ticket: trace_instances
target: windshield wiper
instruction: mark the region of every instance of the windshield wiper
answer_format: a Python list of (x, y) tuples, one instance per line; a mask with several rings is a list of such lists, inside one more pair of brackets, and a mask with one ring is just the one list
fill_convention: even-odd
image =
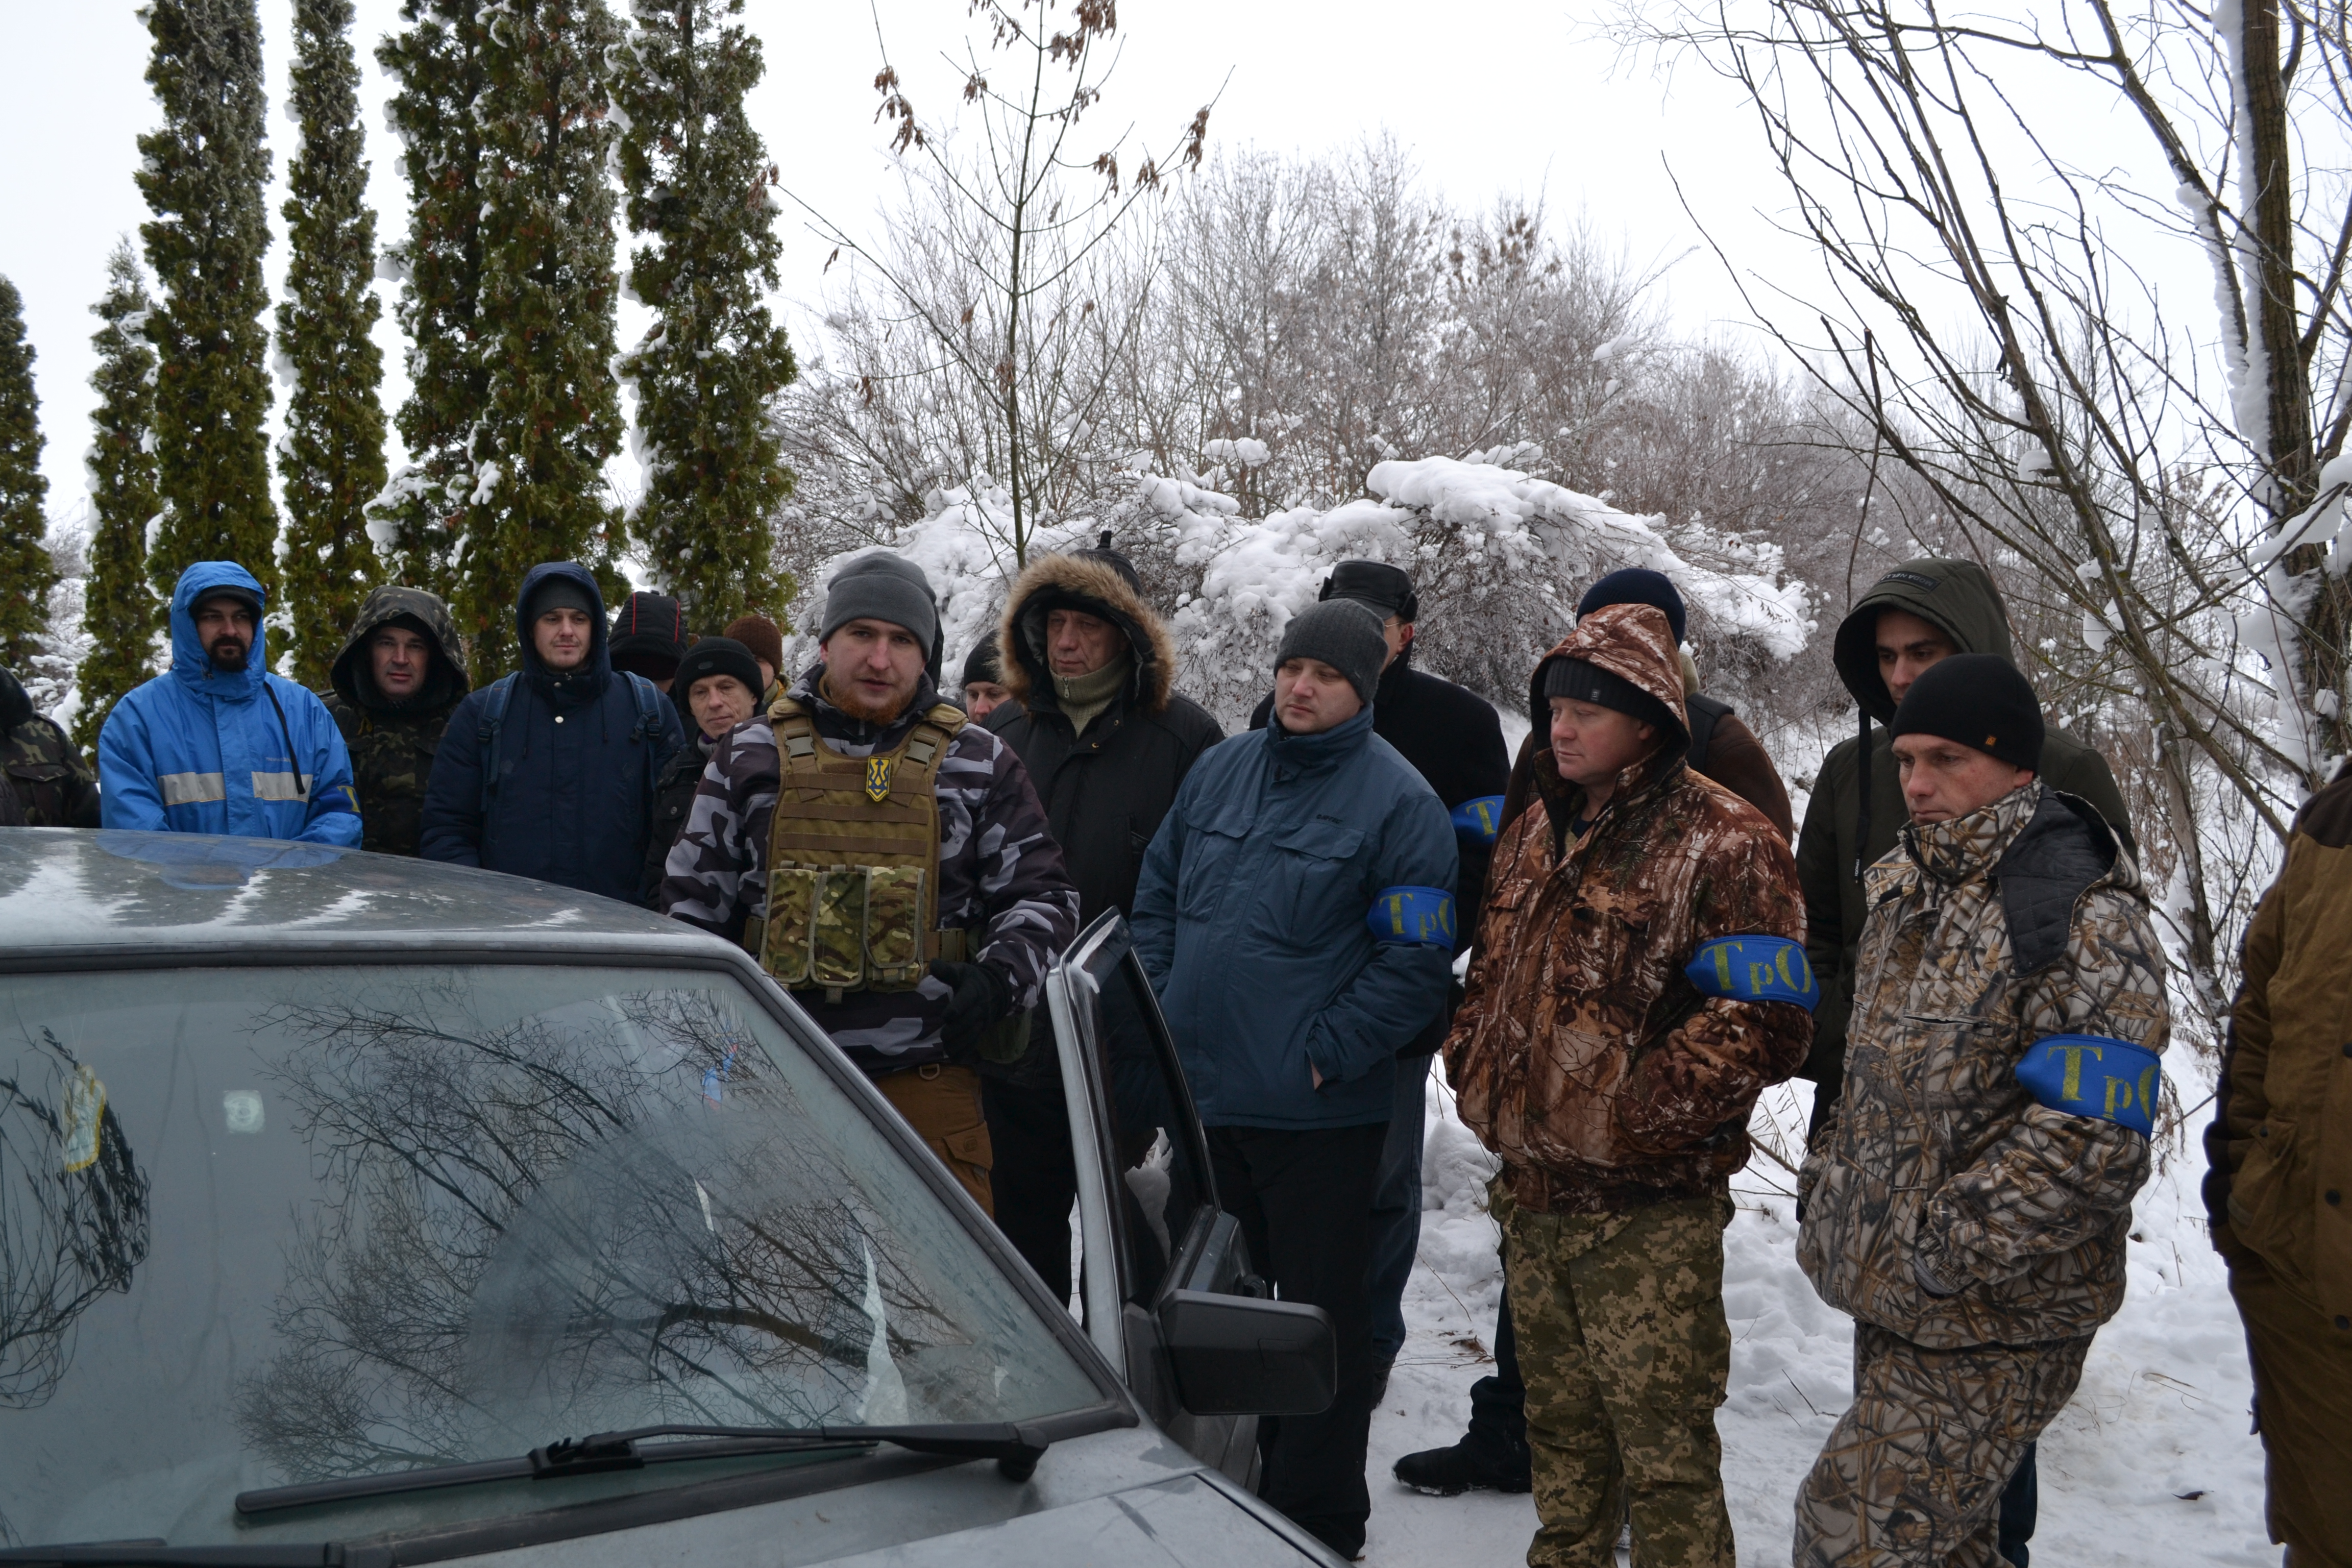
[[(415, 1491), (520, 1479), (546, 1479), (644, 1468), (652, 1464), (760, 1454), (865, 1449), (885, 1443), (911, 1451), (966, 1458), (993, 1458), (1006, 1479), (1026, 1481), (1053, 1439), (1036, 1426), (1003, 1422), (900, 1426), (829, 1426), (804, 1427), (657, 1425), (556, 1442), (517, 1458), (437, 1466), (242, 1492), (234, 1500), (240, 1516)], [(643, 1448), (640, 1444), (651, 1438), (701, 1438)]]

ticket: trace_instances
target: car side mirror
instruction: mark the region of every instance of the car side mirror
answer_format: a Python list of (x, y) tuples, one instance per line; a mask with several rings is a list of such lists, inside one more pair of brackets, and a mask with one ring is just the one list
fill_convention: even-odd
[(1299, 1303), (1180, 1289), (1170, 1293), (1158, 1310), (1161, 1345), (1167, 1353), (1181, 1406), (1195, 1415), (1298, 1415), (1318, 1414), (1331, 1406), (1337, 1393), (1336, 1340), (1328, 1314), (1320, 1308)]

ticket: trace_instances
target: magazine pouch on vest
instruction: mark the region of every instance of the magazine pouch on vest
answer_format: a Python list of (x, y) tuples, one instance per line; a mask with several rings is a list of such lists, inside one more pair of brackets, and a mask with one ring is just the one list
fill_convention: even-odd
[(936, 774), (965, 713), (946, 703), (930, 708), (895, 750), (862, 759), (841, 755), (818, 736), (811, 713), (787, 697), (769, 710), (779, 757), (779, 794), (769, 837), (767, 914), (758, 947), (762, 966), (787, 988), (823, 990), (830, 1001), (853, 990), (913, 990), (943, 950), (937, 926), (940, 828), (934, 788)]

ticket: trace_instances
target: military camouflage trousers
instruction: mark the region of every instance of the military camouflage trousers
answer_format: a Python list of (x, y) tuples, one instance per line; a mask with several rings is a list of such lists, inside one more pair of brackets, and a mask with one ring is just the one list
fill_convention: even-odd
[(2000, 1495), (2023, 1456), (2070, 1398), (2080, 1377), (2092, 1336), (2037, 1344), (1931, 1349), (1869, 1323), (1855, 1323), (1854, 1403), (1840, 1420), (1798, 1493), (1792, 1559), (1801, 1568), (2004, 1568), (1996, 1545)]
[(1723, 1491), (1715, 1412), (1726, 1397), (1731, 1345), (1722, 1297), (1722, 1234), (1733, 1212), (1728, 1195), (1717, 1194), (1601, 1215), (1549, 1215), (1511, 1207), (1505, 1220), (1509, 1301), (1526, 1388), (1527, 1431), (1539, 1525), (1526, 1559), (1532, 1568), (1612, 1568), (1620, 1522), (1629, 1508), (1637, 1568), (1733, 1568), (1733, 1534)]

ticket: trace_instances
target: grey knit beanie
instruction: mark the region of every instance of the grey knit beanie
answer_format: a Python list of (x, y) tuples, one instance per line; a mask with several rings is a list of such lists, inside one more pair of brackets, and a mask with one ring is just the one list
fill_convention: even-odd
[(940, 627), (935, 596), (922, 568), (895, 552), (879, 549), (852, 560), (836, 572), (828, 585), (819, 636), (821, 643), (847, 621), (870, 617), (906, 627), (928, 651), (939, 642)]
[(1370, 607), (1354, 599), (1334, 598), (1319, 602), (1294, 617), (1287, 624), (1274, 661), (1276, 670), (1293, 658), (1314, 658), (1341, 671), (1366, 707), (1370, 707), (1388, 654), (1381, 616)]

